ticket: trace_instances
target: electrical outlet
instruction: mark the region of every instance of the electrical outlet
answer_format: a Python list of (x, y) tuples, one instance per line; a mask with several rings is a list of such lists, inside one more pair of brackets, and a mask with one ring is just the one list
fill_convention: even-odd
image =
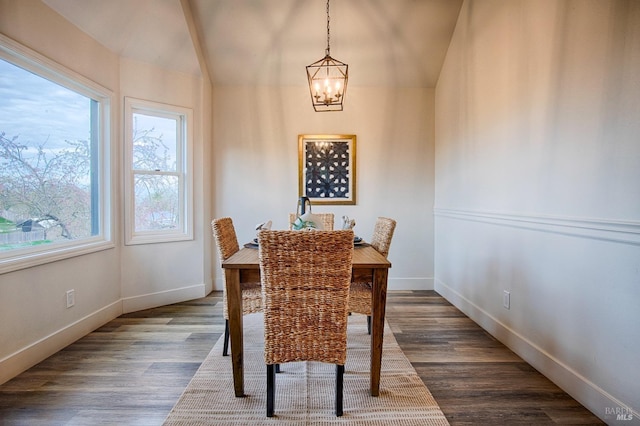
[(503, 293), (503, 307), (507, 309), (508, 311), (510, 308), (510, 292), (509, 292), (505, 290)]
[(75, 293), (74, 289), (73, 289), (66, 291), (66, 308), (70, 308), (70, 307), (74, 306), (75, 302)]

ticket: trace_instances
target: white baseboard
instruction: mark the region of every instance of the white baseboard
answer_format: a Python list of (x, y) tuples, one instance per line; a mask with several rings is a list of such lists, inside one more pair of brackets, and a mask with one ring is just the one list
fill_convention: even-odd
[(122, 303), (123, 313), (133, 312), (171, 304), (181, 302), (187, 300), (192, 300), (206, 296), (205, 283), (196, 285), (159, 292), (123, 298)]
[[(632, 410), (629, 406), (618, 400), (590, 381), (515, 331), (503, 324), (484, 310), (439, 280), (435, 280), (435, 291), (445, 298), (475, 322), (541, 373), (574, 398), (589, 410), (609, 425), (614, 424), (636, 425), (640, 423), (640, 416), (638, 412)], [(616, 420), (616, 416), (621, 413), (626, 416), (624, 420)]]
[(4, 383), (95, 330), (110, 321), (125, 313), (146, 309), (198, 298), (205, 296), (205, 285), (201, 284), (168, 291), (120, 299), (91, 314), (90, 314), (67, 326), (0, 360), (0, 384)]
[(30, 368), (91, 332), (122, 314), (122, 302), (118, 300), (95, 312), (86, 316), (67, 326), (0, 360), (0, 385)]

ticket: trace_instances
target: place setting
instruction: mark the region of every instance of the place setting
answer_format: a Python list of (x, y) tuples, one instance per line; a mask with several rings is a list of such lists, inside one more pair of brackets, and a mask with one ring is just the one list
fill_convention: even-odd
[[(301, 210), (299, 204), (297, 213), (290, 216), (296, 218), (289, 225), (290, 230), (310, 231), (327, 230), (333, 230), (333, 225), (329, 229), (325, 229), (326, 220), (323, 220), (322, 214), (313, 214), (311, 211), (311, 206), (303, 200), (301, 205), (308, 206), (308, 210), (304, 207)], [(272, 220), (268, 220), (255, 225), (256, 237), (244, 244), (245, 248), (259, 249), (259, 244), (258, 235), (261, 230), (272, 230)], [(345, 214), (342, 218), (341, 230), (345, 230), (354, 229), (356, 225), (356, 221)], [(361, 236), (354, 234), (354, 247), (358, 248), (370, 246)], [(333, 213), (324, 213), (333, 219)], [(302, 200), (307, 197), (301, 197)]]

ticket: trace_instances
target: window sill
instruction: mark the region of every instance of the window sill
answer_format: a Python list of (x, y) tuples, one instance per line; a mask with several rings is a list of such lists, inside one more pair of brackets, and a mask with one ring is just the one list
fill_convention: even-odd
[(0, 259), (0, 274), (16, 271), (83, 255), (114, 248), (115, 244), (111, 241), (100, 240), (98, 241), (89, 241), (83, 244), (75, 244), (72, 246), (68, 246), (47, 247), (47, 251), (25, 251), (21, 253), (17, 253), (13, 256)]

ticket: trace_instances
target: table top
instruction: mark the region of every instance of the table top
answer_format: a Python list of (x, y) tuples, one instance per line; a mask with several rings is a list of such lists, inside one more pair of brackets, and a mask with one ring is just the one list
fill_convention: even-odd
[[(390, 268), (391, 264), (388, 260), (371, 246), (359, 247), (354, 248), (352, 263), (354, 268)], [(248, 248), (244, 247), (226, 260), (222, 262), (222, 267), (230, 269), (259, 269), (258, 248)]]

